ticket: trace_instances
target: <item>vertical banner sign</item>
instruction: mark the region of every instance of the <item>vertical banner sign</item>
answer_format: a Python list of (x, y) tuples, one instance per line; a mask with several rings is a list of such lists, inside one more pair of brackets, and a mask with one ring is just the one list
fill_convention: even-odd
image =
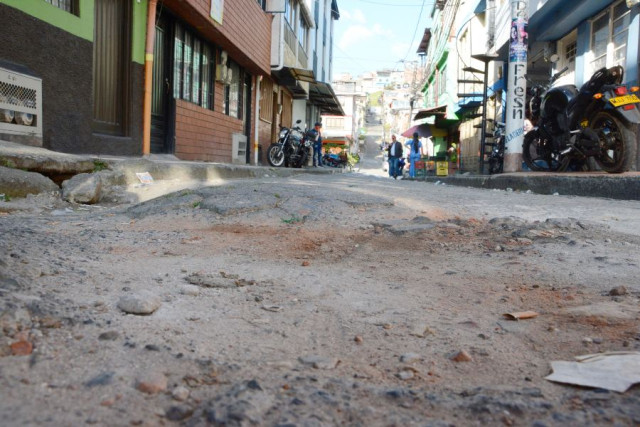
[(521, 170), (522, 154), (522, 147), (524, 136), (524, 127), (526, 104), (526, 84), (528, 35), (527, 31), (528, 19), (528, 0), (512, 0), (511, 5), (511, 15), (509, 53), (509, 63), (507, 81), (507, 108), (505, 137), (506, 147), (504, 163), (505, 172), (515, 172)]
[(220, 24), (222, 24), (223, 16), (224, 0), (211, 0), (211, 6), (210, 15), (212, 19)]

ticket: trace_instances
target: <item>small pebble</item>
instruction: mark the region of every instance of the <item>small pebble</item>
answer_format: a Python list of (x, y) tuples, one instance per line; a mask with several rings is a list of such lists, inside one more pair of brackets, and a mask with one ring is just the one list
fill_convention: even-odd
[(396, 375), (399, 379), (403, 380), (407, 380), (413, 378), (415, 374), (414, 373), (413, 371), (409, 370), (402, 370)]
[(183, 401), (187, 400), (190, 394), (190, 390), (183, 386), (179, 386), (175, 388), (174, 388), (172, 392), (172, 398), (178, 401)]
[(462, 350), (454, 354), (451, 358), (452, 361), (459, 362), (469, 362), (473, 361), (473, 358), (466, 351)]

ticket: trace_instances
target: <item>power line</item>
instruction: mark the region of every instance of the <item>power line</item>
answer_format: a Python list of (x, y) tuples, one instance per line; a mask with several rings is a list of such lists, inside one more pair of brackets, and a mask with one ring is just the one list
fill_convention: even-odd
[[(423, 0), (421, 8), (416, 25), (412, 39), (411, 44), (410, 42), (409, 48), (403, 60), (403, 61), (407, 61), (406, 60), (409, 55), (413, 45), (418, 29), (420, 25), (421, 17), (427, 0)], [(360, 0), (363, 1), (365, 0)]]

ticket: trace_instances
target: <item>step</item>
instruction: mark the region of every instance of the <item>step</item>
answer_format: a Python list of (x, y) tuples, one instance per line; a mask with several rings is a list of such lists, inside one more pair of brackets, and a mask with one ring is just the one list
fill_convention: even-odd
[(484, 74), (484, 71), (478, 69), (473, 67), (464, 67), (462, 70), (466, 72), (470, 72), (475, 73)]
[(457, 83), (462, 84), (483, 84), (483, 81), (478, 80), (474, 80), (462, 79), (457, 81), (459, 82)]

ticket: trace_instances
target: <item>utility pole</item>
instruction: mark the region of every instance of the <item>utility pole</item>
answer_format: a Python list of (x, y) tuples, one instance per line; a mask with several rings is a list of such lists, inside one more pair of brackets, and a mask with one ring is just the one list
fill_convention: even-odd
[(528, 0), (511, 0), (511, 20), (510, 33), (508, 78), (507, 87), (507, 111), (505, 137), (506, 147), (504, 159), (504, 172), (516, 172), (521, 170), (522, 158), (522, 147), (524, 136), (524, 127), (526, 104), (526, 84), (528, 37), (527, 27), (528, 23)]

